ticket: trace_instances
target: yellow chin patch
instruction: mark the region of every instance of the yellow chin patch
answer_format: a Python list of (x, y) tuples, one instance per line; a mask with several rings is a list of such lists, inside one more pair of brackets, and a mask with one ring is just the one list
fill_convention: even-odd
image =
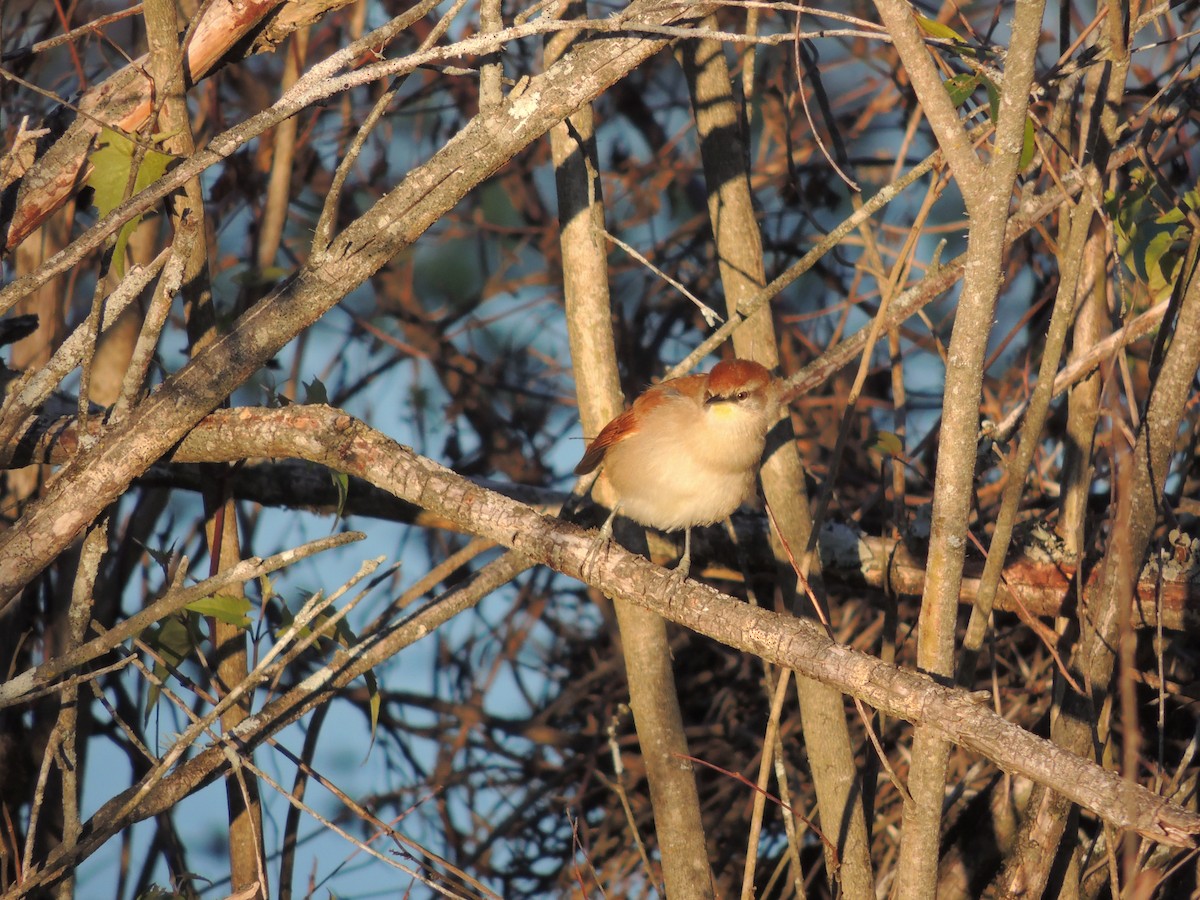
[(728, 421), (738, 417), (742, 410), (735, 404), (726, 402), (712, 404), (709, 408), (709, 414), (715, 419), (719, 421)]

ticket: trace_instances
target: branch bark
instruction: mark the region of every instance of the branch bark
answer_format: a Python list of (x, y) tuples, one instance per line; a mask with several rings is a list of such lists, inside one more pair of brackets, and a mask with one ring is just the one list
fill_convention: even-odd
[(925, 115), (962, 195), (969, 214), (983, 213), (986, 200), (984, 194), (985, 168), (976, 153), (950, 96), (927, 48), (912, 6), (905, 0), (875, 0), (876, 9), (898, 53)]
[[(699, 796), (676, 686), (666, 622), (660, 615), (619, 599), (614, 602), (634, 723), (646, 768), (666, 896), (708, 898), (714, 897)], [(604, 223), (604, 208), (594, 135), (594, 115), (589, 103), (550, 130), (558, 194), (567, 325), (583, 432), (593, 436), (623, 409), (616, 359)], [(578, 36), (560, 31), (546, 45), (546, 63), (557, 60)], [(578, 17), (586, 12), (586, 3), (574, 3), (567, 10)], [(616, 497), (600, 495), (597, 500), (611, 506)]]
[[(1119, 828), (1129, 828), (1162, 843), (1189, 847), (1200, 833), (1200, 816), (1169, 802), (1137, 784), (1070, 753), (998, 716), (973, 694), (939, 685), (924, 675), (903, 670), (834, 643), (809, 622), (753, 607), (708, 587), (691, 583), (677, 590), (668, 571), (613, 546), (599, 561), (589, 560), (595, 536), (481, 488), (336, 410), (326, 407), (293, 407), (283, 410), (259, 410), (244, 418), (240, 427), (246, 440), (258, 434), (265, 449), (287, 439), (291, 454), (362, 477), (408, 501), (450, 518), (469, 530), (572, 577), (581, 578), (586, 564), (591, 583), (607, 594), (631, 602), (724, 643), (859, 698), (884, 713), (916, 723), (938, 737), (990, 758), (1002, 769), (1049, 785)], [(420, 615), (361, 641), (352, 653), (339, 652), (335, 661), (264, 707), (231, 736), (250, 750), (358, 677), (431, 631)], [(147, 791), (137, 805), (127, 808), (128, 800), (144, 790), (140, 783), (104, 805), (86, 826), (77, 848), (53, 853), (43, 869), (29, 873), (22, 892), (50, 881), (131, 823), (158, 814), (221, 774), (229, 762), (222, 745), (200, 750)]]
[[(678, 51), (689, 84), (708, 190), (708, 207), (727, 310), (731, 316), (744, 307), (766, 282), (761, 240), (746, 167), (748, 152), (740, 136), (739, 117), (733, 98), (723, 44), (716, 41), (685, 42)], [(870, 850), (842, 694), (809, 679), (796, 679), (803, 729), (823, 827), (835, 839), (825, 845), (827, 878), (838, 881), (849, 896), (869, 896), (874, 889)], [(774, 430), (762, 474), (763, 488), (779, 531), (772, 534), (776, 576), (786, 603), (794, 605), (798, 589), (787, 549), (806, 547), (812, 530), (803, 469), (792, 432), (790, 415), (784, 410)], [(778, 343), (769, 309), (764, 307), (745, 319), (732, 336), (738, 357), (753, 359), (774, 370), (779, 366)], [(762, 751), (769, 755), (775, 748), (766, 745)]]
[[(0, 536), (0, 605), (5, 604), (72, 541), (131, 482), (268, 359), (450, 210), (465, 194), (567, 114), (594, 97), (665, 45), (665, 40), (615, 36), (579, 47), (520, 89), (514, 90), (496, 110), (478, 115), (457, 136), (349, 227), (286, 283), (238, 319), (231, 331), (202, 351), (72, 464), (58, 473), (42, 499), (30, 507), (21, 524)], [(640, 23), (671, 22), (707, 13), (705, 5), (666, 10), (649, 0), (631, 5), (625, 16), (631, 31)]]
[[(5, 252), (16, 247), (77, 191), (88, 165), (87, 156), (102, 124), (130, 134), (138, 133), (153, 110), (153, 87), (145, 72), (154, 66), (148, 53), (87, 91), (76, 104), (80, 114), (21, 178), (11, 212), (0, 220), (0, 246)], [(290, 32), (349, 2), (349, 0), (256, 0), (236, 3), (223, 0), (206, 5), (203, 16), (191, 27), (186, 57), (187, 87), (197, 83), (214, 70), (220, 61), (254, 29), (265, 28), (246, 55), (270, 50)]]
[[(953, 676), (958, 602), (970, 522), (983, 369), (996, 300), (1001, 286), (1005, 231), (1023, 142), (1029, 95), (1045, 0), (1018, 0), (1013, 17), (1013, 41), (1007, 56), (993, 157), (982, 177), (961, 158), (963, 133), (955, 112), (953, 125), (946, 121), (946, 107), (954, 108), (923, 46), (896, 44), (907, 69), (924, 85), (921, 98), (940, 142), (967, 201), (970, 224), (963, 285), (950, 342), (944, 388), (944, 410), (935, 481), (927, 578), (918, 627), (918, 664), (925, 673), (948, 678)], [(900, 898), (924, 898), (936, 893), (944, 785), (951, 744), (933, 729), (918, 726), (914, 733), (909, 784), (911, 802), (906, 802), (897, 880)], [(878, 7), (901, 40), (913, 43), (916, 24), (909, 15), (900, 16), (896, 0), (879, 0)], [(962, 181), (970, 175), (972, 188)]]

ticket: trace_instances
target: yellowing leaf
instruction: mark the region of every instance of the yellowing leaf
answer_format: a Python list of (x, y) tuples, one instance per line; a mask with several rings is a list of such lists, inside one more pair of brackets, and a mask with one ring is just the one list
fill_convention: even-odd
[(899, 436), (891, 432), (877, 432), (876, 439), (872, 446), (873, 449), (890, 456), (903, 458), (904, 445)]
[(923, 31), (931, 37), (939, 39), (949, 40), (958, 43), (966, 43), (966, 40), (948, 26), (933, 19), (923, 16), (917, 15), (915, 17), (918, 24)]
[[(134, 155), (135, 146), (130, 139), (112, 129), (103, 128), (99, 137), (96, 150), (89, 155), (93, 170), (86, 181), (94, 191), (93, 202), (102, 218), (125, 201)], [(137, 193), (162, 177), (173, 160), (172, 156), (149, 149), (144, 153), (134, 181), (133, 194)], [(123, 225), (118, 234), (113, 256), (113, 267), (118, 276), (124, 275), (124, 250), (129, 238), (143, 217), (138, 216)]]
[(251, 622), (247, 614), (252, 606), (251, 601), (244, 597), (217, 594), (193, 602), (187, 605), (186, 610), (205, 616), (210, 616), (239, 628), (248, 628)]

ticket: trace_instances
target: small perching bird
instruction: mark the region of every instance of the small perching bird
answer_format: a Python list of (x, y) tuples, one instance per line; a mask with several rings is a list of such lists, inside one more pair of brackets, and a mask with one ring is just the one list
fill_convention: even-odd
[(581, 476), (604, 464), (602, 476), (608, 480), (618, 498), (599, 535), (600, 544), (611, 536), (614, 518), (619, 512), (642, 525), (665, 531), (685, 530), (685, 550), (675, 571), (680, 581), (689, 575), (691, 559), (690, 528), (721, 522), (753, 495), (767, 433), (779, 412), (780, 384), (763, 365), (748, 360), (734, 359), (718, 363), (710, 373), (673, 378), (648, 388), (629, 408), (606, 425), (588, 447), (574, 473)]

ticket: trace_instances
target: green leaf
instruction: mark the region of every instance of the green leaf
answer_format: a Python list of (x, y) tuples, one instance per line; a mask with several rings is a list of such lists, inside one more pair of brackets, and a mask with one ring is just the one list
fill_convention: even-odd
[(364, 758), (364, 763), (369, 755), (375, 741), (381, 703), (381, 696), (376, 678), (372, 670), (368, 669), (364, 673), (364, 679), (367, 685), (369, 694), (369, 706), (371, 725), (371, 737), (366, 754)]
[[(160, 658), (155, 661), (153, 672), (159, 682), (165, 681), (170, 675), (170, 670), (175, 668), (191, 655), (196, 645), (197, 635), (185, 618), (178, 616), (171, 616), (143, 632), (142, 641)], [(157, 702), (162, 691), (158, 684), (152, 682), (147, 696), (146, 721)]]
[(195, 646), (195, 634), (183, 617), (177, 616), (170, 616), (157, 625), (152, 627), (152, 633), (145, 643), (158, 654), (162, 661), (159, 665), (175, 668), (190, 655)]
[[(326, 637), (330, 637), (343, 647), (347, 649), (353, 644), (357, 642), (357, 638), (343, 617), (331, 626), (330, 620), (337, 614), (337, 610), (328, 610), (319, 614), (314, 621), (318, 628)], [(332, 634), (330, 630), (332, 626)]]
[(1197, 192), (1193, 190), (1181, 194), (1172, 186), (1172, 191), (1164, 191), (1147, 170), (1140, 168), (1130, 172), (1130, 186), (1122, 192), (1106, 194), (1106, 206), (1114, 224), (1118, 250), (1125, 264), (1144, 285), (1149, 297), (1160, 298), (1169, 294), (1180, 271), (1180, 265), (1189, 235), (1185, 207), (1196, 208)]
[[(332, 641), (347, 649), (359, 640), (343, 618), (332, 624), (330, 620), (337, 614), (337, 610), (326, 610), (317, 614), (308, 625), (298, 630), (297, 639), (307, 638), (314, 630), (325, 641)], [(276, 633), (277, 638), (282, 636), (294, 623), (295, 617), (285, 606), (281, 611), (281, 624)], [(319, 591), (313, 602), (319, 603), (321, 595)]]
[(252, 605), (251, 601), (247, 598), (238, 596), (217, 594), (193, 602), (187, 605), (186, 609), (203, 616), (210, 616), (228, 624), (244, 629), (250, 627), (251, 621), (247, 615)]
[(1036, 152), (1036, 144), (1034, 139), (1035, 131), (1034, 123), (1031, 117), (1027, 116), (1025, 122), (1023, 142), (1018, 171), (1024, 171), (1032, 161)]
[[(323, 611), (315, 616), (309, 623), (298, 630), (296, 636), (297, 640), (306, 638), (315, 631), (325, 639), (333, 639), (344, 646), (348, 646), (348, 642), (343, 631), (348, 631), (344, 621), (339, 621), (336, 626), (330, 627), (329, 620), (334, 613), (327, 611)], [(280, 637), (294, 625), (295, 615), (284, 605), (281, 610), (281, 623), (276, 632), (276, 638)], [(304, 603), (320, 604), (324, 592), (318, 592)]]
[[(358, 643), (358, 638), (343, 618), (333, 624), (329, 623), (337, 611), (323, 611), (316, 616), (309, 625), (298, 630), (297, 639), (307, 638), (314, 628), (325, 641), (331, 640), (347, 649)], [(381, 707), (381, 695), (377, 679), (372, 670), (368, 669), (363, 675), (369, 694), (369, 710), (371, 725), (371, 739), (367, 751), (368, 757), (376, 739), (377, 729)], [(294, 625), (295, 617), (285, 604), (280, 604), (280, 625), (275, 634), (277, 640)], [(320, 602), (320, 593), (311, 598), (312, 602)], [(324, 642), (318, 640), (318, 647)]]
[[(1023, 140), (1018, 171), (1024, 171), (1032, 161), (1036, 153), (1035, 132), (1035, 124), (1032, 117), (1027, 116), (1024, 128)], [(987, 89), (989, 108), (989, 116), (993, 124), (998, 122), (1000, 102), (1000, 91), (996, 84), (990, 79), (980, 75), (980, 83)]]
[(979, 76), (968, 73), (962, 73), (947, 79), (944, 83), (955, 107), (961, 107), (971, 96), (982, 82)]
[[(125, 200), (135, 149), (134, 143), (127, 137), (109, 128), (103, 128), (97, 140), (97, 149), (90, 154), (92, 169), (86, 183), (94, 190), (93, 203), (102, 218)], [(133, 193), (136, 194), (160, 178), (174, 160), (173, 156), (149, 149), (144, 154), (134, 180)], [(143, 217), (139, 215), (123, 225), (118, 234), (113, 254), (113, 266), (118, 278), (124, 274), (124, 251), (129, 238)]]
[(348, 496), (349, 476), (345, 473), (330, 470), (330, 475), (338, 494), (338, 503), (336, 516), (339, 521), (342, 518), (344, 509)]
[(1000, 91), (996, 84), (990, 79), (981, 76), (981, 82), (984, 86), (988, 95), (989, 111), (989, 115), (993, 125), (998, 121), (1000, 98)]
[(1139, 277), (1148, 282), (1159, 279), (1165, 282), (1173, 282), (1173, 270), (1180, 260), (1176, 257), (1168, 260), (1168, 255), (1179, 240), (1173, 227), (1156, 222), (1142, 226), (1139, 230), (1139, 240), (1135, 243), (1136, 251), (1133, 256), (1133, 261)]

